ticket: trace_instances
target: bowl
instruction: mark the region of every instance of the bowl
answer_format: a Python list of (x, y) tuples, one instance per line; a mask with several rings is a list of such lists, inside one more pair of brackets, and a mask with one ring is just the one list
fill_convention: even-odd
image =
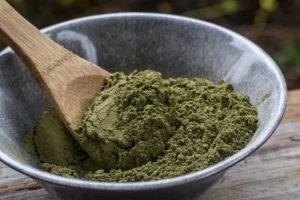
[(232, 84), (237, 92), (249, 95), (252, 104), (257, 107), (259, 120), (258, 128), (251, 142), (243, 149), (229, 158), (206, 169), (197, 172), (174, 178), (156, 181), (129, 183), (117, 183), (95, 182), (66, 178), (50, 174), (39, 170), (40, 163), (37, 157), (30, 155), (24, 150), (23, 139), (26, 134), (32, 134), (34, 127), (39, 115), (48, 106), (48, 102), (37, 83), (24, 65), (11, 49), (7, 48), (0, 55), (0, 157), (3, 162), (18, 171), (31, 177), (57, 199), (87, 200), (94, 199), (181, 199), (193, 199), (197, 198), (217, 181), (228, 169), (247, 157), (265, 143), (279, 124), (286, 106), (287, 95), (285, 81), (278, 67), (266, 53), (253, 43), (241, 36), (229, 30), (213, 24), (188, 18), (169, 15), (140, 13), (123, 13), (94, 16), (78, 19), (52, 26), (42, 30), (45, 34), (71, 51), (111, 72), (121, 71), (127, 73), (137, 70), (151, 69), (162, 72), (164, 77), (199, 77), (208, 79), (216, 83), (223, 80)]

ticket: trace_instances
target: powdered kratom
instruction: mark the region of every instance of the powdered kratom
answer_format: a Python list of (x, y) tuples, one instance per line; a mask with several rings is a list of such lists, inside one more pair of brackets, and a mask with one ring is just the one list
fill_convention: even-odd
[[(82, 149), (76, 141), (71, 135), (63, 123), (60, 119), (54, 108), (50, 107), (41, 115), (35, 128), (34, 137), (30, 136), (25, 138), (25, 147), (28, 152), (32, 154), (33, 148), (29, 141), (33, 141), (35, 148), (41, 162), (45, 164), (42, 165), (43, 168), (47, 168), (47, 163), (55, 164), (57, 167), (51, 166), (51, 173), (68, 177), (72, 175), (74, 177), (78, 177), (78, 173), (80, 174), (84, 171), (89, 171), (98, 169), (98, 165), (93, 161), (90, 158)], [(74, 169), (78, 172), (73, 172), (73, 170), (67, 171), (70, 169)]]
[(24, 147), (28, 153), (32, 155), (36, 155), (35, 147), (33, 139), (33, 136), (29, 135), (25, 135), (24, 140)]
[(147, 162), (156, 160), (166, 148), (167, 142), (176, 130), (178, 126), (178, 123), (175, 108), (169, 105), (167, 87), (165, 86), (159, 73), (149, 71), (140, 73), (134, 73), (128, 76), (118, 73), (107, 80), (105, 84), (104, 89), (89, 107), (85, 113), (85, 116), (77, 131), (80, 144), (86, 149), (89, 148), (89, 152), (94, 152), (90, 155), (104, 170), (117, 169), (122, 169), (127, 170), (147, 163)]
[[(103, 90), (86, 110), (85, 115), (77, 130), (77, 139), (80, 145), (73, 139), (58, 117), (53, 109), (49, 108), (40, 118), (35, 129), (34, 142), (44, 170), (61, 176), (108, 182), (130, 182), (155, 180), (169, 178), (197, 171), (206, 168), (223, 160), (244, 148), (251, 139), (257, 127), (258, 118), (256, 108), (250, 104), (248, 96), (235, 93), (232, 85), (222, 82), (216, 85), (207, 80), (198, 78), (191, 79), (183, 78), (175, 78), (163, 79), (160, 73), (148, 70), (140, 72), (136, 71), (127, 76), (122, 73), (116, 73), (109, 77), (105, 82)], [(80, 146), (94, 149), (95, 154), (87, 155)]]
[(82, 153), (78, 143), (74, 140), (71, 134), (64, 134), (69, 132), (68, 131), (54, 109), (55, 108), (49, 108), (40, 118), (35, 128), (34, 142), (41, 162), (55, 163), (60, 166), (68, 166), (76, 163), (83, 158)]

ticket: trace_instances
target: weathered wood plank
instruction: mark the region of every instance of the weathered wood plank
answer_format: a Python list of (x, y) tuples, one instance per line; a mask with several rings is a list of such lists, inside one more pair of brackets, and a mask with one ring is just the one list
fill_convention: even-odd
[(45, 190), (41, 189), (36, 189), (38, 190), (18, 190), (12, 193), (1, 194), (0, 197), (1, 200), (54, 200), (54, 198), (49, 195)]
[[(268, 142), (255, 153), (244, 161), (227, 172), (223, 178), (210, 190), (200, 200), (289, 200), (300, 199), (300, 137), (299, 133), (300, 127), (300, 89), (289, 92), (288, 106), (283, 120), (276, 132)], [(7, 200), (53, 200), (53, 198), (42, 189), (31, 179), (13, 170), (0, 162), (0, 199)]]
[(35, 200), (42, 199), (40, 200), (47, 199), (54, 199), (36, 183), (30, 178), (13, 170), (4, 164), (0, 162), (0, 199), (7, 200), (25, 200), (30, 199)]
[(284, 117), (282, 121), (282, 123), (285, 123), (295, 121), (299, 121), (300, 119), (300, 90), (291, 90), (293, 91), (289, 91), (288, 96), (288, 102), (286, 111)]
[(0, 191), (4, 190), (5, 187), (17, 185), (31, 182), (33, 180), (28, 177), (22, 174), (17, 173), (7, 166), (0, 162)]

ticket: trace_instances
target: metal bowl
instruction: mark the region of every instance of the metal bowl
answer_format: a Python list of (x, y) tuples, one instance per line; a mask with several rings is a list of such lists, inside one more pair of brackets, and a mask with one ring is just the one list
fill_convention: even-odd
[(39, 170), (40, 163), (37, 157), (29, 155), (24, 149), (23, 138), (25, 134), (32, 134), (34, 126), (40, 113), (47, 107), (48, 102), (33, 77), (17, 56), (8, 47), (0, 55), (0, 157), (2, 161), (14, 169), (31, 177), (56, 198), (65, 200), (70, 199), (74, 200), (81, 199), (87, 200), (92, 199), (193, 199), (198, 197), (215, 183), (224, 173), (228, 169), (247, 157), (261, 146), (272, 134), (281, 121), (286, 105), (287, 95), (285, 81), (278, 67), (268, 55), (253, 43), (234, 32), (206, 22), (187, 18), (160, 14), (127, 13), (125, 14), (116, 14), (102, 15), (78, 19), (52, 26), (43, 30), (52, 39), (84, 58), (112, 72), (121, 71), (128, 73), (136, 69), (140, 70), (149, 69), (160, 71), (166, 77), (200, 77), (208, 79), (216, 83), (222, 80), (233, 84), (237, 92), (249, 95), (252, 103), (257, 106), (259, 113), (259, 125), (253, 140), (243, 149), (234, 155), (219, 163), (201, 171), (170, 179), (146, 182), (128, 183), (115, 183), (95, 182), (66, 178), (50, 174)]

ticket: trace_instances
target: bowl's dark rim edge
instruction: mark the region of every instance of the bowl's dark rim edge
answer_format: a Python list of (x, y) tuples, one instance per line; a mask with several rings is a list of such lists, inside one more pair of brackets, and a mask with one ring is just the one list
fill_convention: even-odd
[[(237, 39), (242, 40), (242, 42), (255, 52), (260, 55), (263, 61), (269, 66), (273, 67), (277, 79), (280, 83), (279, 93), (278, 110), (273, 119), (255, 139), (243, 149), (230, 157), (210, 167), (200, 171), (185, 175), (173, 178), (154, 181), (143, 182), (123, 183), (97, 182), (66, 178), (48, 173), (16, 161), (8, 155), (0, 151), (0, 160), (4, 163), (12, 168), (37, 180), (40, 180), (52, 184), (80, 188), (115, 191), (136, 191), (160, 189), (197, 181), (201, 179), (204, 179), (217, 174), (227, 169), (236, 164), (254, 152), (269, 139), (278, 126), (284, 114), (287, 102), (287, 90), (285, 80), (277, 64), (258, 46), (244, 37), (230, 30), (211, 23), (186, 17), (182, 17), (173, 15), (148, 13), (117, 13), (115, 14), (110, 14), (98, 15), (80, 18), (68, 21), (51, 26), (42, 30), (44, 33), (56, 28), (72, 23), (75, 23), (90, 20), (104, 18), (131, 17), (155, 17), (199, 23), (206, 26), (217, 29)], [(0, 52), (0, 56), (4, 54), (12, 51), (9, 47)]]

